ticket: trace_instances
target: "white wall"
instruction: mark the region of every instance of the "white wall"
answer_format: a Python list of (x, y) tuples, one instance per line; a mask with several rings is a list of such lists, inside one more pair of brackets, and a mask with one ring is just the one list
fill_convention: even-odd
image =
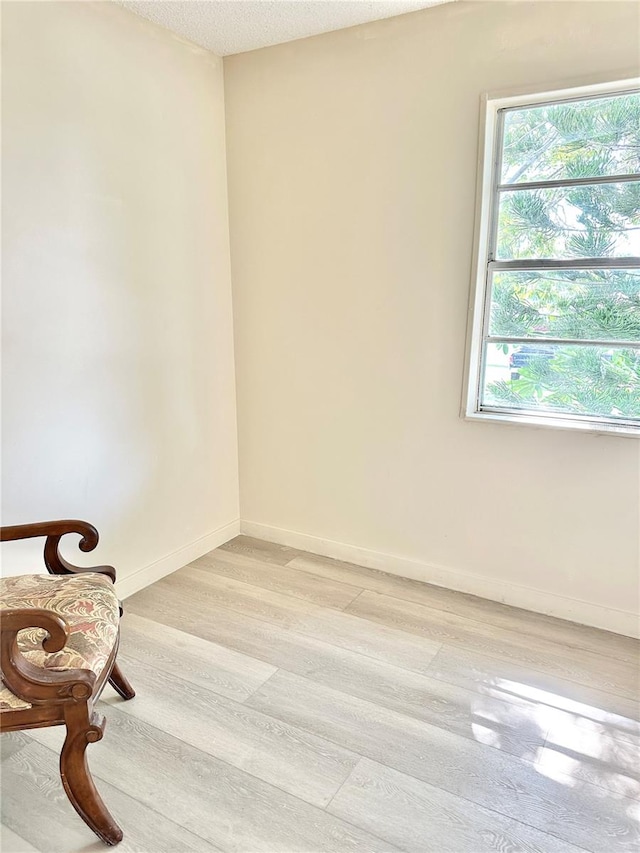
[(625, 2), (473, 3), (462, 2), (225, 59), (225, 79), (240, 442), (241, 516), (248, 532), (624, 632), (637, 633), (639, 604), (640, 443), (634, 440), (464, 421), (459, 418), (472, 247), (480, 93), (524, 85), (545, 89), (564, 81), (638, 73), (639, 5)]
[[(109, 3), (3, 2), (2, 108), (3, 156), (3, 524), (77, 516), (96, 524), (102, 543), (92, 555), (79, 555), (77, 563), (107, 562), (117, 566), (123, 595), (213, 547), (237, 530), (238, 508), (236, 426), (227, 209), (222, 60)], [(5, 573), (41, 568), (26, 551), (5, 551)], [(67, 556), (76, 557), (73, 536)]]

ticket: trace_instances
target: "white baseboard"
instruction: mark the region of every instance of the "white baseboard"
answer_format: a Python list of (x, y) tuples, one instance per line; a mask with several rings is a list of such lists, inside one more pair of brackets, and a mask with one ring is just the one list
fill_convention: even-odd
[(640, 638), (640, 616), (636, 613), (608, 608), (604, 606), (520, 585), (468, 573), (447, 567), (373, 551), (363, 548), (254, 522), (242, 520), (240, 525), (242, 533), (256, 538), (344, 561), (477, 596), (528, 610), (633, 637)]
[(177, 570), (223, 544), (238, 535), (240, 531), (240, 521), (236, 520), (194, 541), (140, 569), (116, 583), (116, 589), (120, 599), (125, 599), (163, 577)]

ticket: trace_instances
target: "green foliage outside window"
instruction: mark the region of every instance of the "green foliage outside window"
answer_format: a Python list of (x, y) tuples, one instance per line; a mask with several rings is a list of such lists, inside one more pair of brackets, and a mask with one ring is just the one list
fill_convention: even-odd
[[(527, 259), (640, 258), (640, 95), (629, 94), (506, 111), (501, 183), (515, 184), (547, 180), (638, 174), (639, 180), (501, 192), (496, 258), (500, 260)], [(601, 416), (640, 419), (640, 259), (636, 268), (615, 269), (501, 270), (493, 274), (489, 334), (494, 336), (568, 339), (603, 342), (599, 347), (567, 344), (503, 345), (520, 363), (508, 379), (486, 383), (483, 404)]]

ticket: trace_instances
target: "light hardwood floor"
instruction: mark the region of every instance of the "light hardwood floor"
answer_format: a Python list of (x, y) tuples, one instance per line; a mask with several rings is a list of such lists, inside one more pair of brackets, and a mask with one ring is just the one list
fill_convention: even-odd
[[(290, 853), (409, 851), (416, 853), (556, 853), (640, 851), (640, 644), (633, 640), (287, 548), (240, 537), (127, 600), (120, 660), (139, 695), (126, 704), (107, 687), (102, 701), (108, 722), (105, 739), (87, 752), (98, 786), (126, 833), (119, 851), (220, 851)], [(2, 853), (103, 850), (66, 801), (56, 770), (63, 730), (53, 729), (2, 736)]]

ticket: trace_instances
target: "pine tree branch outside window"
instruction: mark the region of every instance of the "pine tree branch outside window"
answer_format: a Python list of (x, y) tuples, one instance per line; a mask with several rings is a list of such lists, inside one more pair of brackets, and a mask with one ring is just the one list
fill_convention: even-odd
[(476, 253), (477, 275), (466, 408), (469, 417), (640, 435), (640, 87), (633, 81), (530, 97), (486, 100), (485, 154)]

